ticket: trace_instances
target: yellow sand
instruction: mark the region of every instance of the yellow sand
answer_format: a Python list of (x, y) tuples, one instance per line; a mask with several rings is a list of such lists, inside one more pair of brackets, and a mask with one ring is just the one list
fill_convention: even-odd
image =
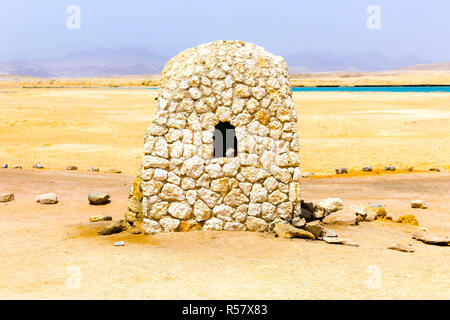
[[(39, 161), (48, 168), (64, 168), (68, 165), (74, 165), (84, 170), (91, 166), (99, 167), (102, 171), (112, 168), (120, 169), (125, 173), (134, 173), (140, 161), (145, 131), (153, 119), (156, 90), (136, 89), (31, 89), (4, 87), (0, 92), (0, 162), (28, 167)], [(412, 166), (418, 169), (426, 170), (431, 167), (450, 167), (450, 93), (361, 93), (339, 92), (296, 92), (294, 96), (298, 116), (301, 141), (301, 165), (304, 172), (332, 173), (336, 167), (345, 166), (351, 170), (360, 170), (362, 166), (371, 165), (375, 168), (382, 168), (389, 164), (401, 169)]]

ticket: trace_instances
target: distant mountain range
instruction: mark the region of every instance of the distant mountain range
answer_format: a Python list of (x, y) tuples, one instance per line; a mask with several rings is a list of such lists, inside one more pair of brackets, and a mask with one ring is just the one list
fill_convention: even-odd
[[(58, 59), (42, 60), (18, 60), (0, 63), (0, 74), (32, 76), (48, 78), (55, 77), (65, 77), (69, 78), (80, 77), (108, 77), (115, 76), (160, 74), (165, 63), (171, 58), (147, 49), (100, 49), (93, 51), (85, 51), (74, 53)], [(404, 68), (429, 62), (414, 56), (410, 56), (399, 58), (391, 58), (375, 52), (367, 52), (354, 55), (340, 55), (330, 52), (318, 53), (304, 52), (285, 57), (291, 73), (313, 73), (318, 72), (351, 71), (359, 72), (379, 71)]]

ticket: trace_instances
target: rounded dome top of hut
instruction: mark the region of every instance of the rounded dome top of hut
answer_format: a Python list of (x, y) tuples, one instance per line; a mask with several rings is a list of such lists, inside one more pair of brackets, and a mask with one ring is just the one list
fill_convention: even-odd
[(155, 118), (146, 133), (140, 185), (142, 197), (142, 212), (128, 220), (148, 218), (147, 223), (154, 232), (195, 228), (212, 229), (267, 231), (275, 221), (282, 220), (290, 222), (295, 214), (300, 211), (300, 172), (298, 160), (299, 144), (297, 130), (297, 117), (294, 106), (287, 65), (282, 57), (273, 55), (257, 45), (240, 41), (216, 41), (185, 50), (170, 60), (162, 71), (156, 106), (157, 110)]

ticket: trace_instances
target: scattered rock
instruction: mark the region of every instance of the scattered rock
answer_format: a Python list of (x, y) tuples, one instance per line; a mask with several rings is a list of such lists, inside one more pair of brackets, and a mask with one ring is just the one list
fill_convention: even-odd
[(106, 171), (106, 173), (119, 174), (123, 173), (122, 172), (121, 170), (116, 169), (112, 168), (114, 169), (110, 169)]
[(373, 170), (372, 166), (366, 166), (362, 168), (362, 171), (365, 172), (371, 172)]
[(305, 219), (307, 222), (312, 221), (316, 219), (314, 212), (312, 212), (304, 208), (301, 208), (301, 212), (300, 217), (301, 218)]
[(307, 178), (315, 175), (315, 173), (313, 172), (309, 172), (311, 173), (306, 173), (302, 174), (302, 178)]
[(22, 166), (18, 165), (17, 165), (11, 168), (15, 169), (22, 169)]
[(315, 217), (317, 218), (321, 218), (326, 216), (332, 213), (343, 209), (343, 203), (341, 199), (339, 198), (328, 198), (320, 201), (319, 202), (315, 211), (314, 212)]
[(427, 244), (435, 245), (446, 246), (450, 245), (450, 239), (447, 237), (440, 237), (427, 232), (417, 232), (413, 233), (412, 238), (423, 242)]
[[(405, 224), (409, 224), (417, 226), (419, 226), (419, 224), (415, 216), (413, 215), (406, 215), (402, 216), (395, 222)], [(389, 217), (385, 217), (386, 220)]]
[(335, 170), (336, 174), (346, 174), (348, 173), (348, 169), (344, 167), (340, 168), (336, 168)]
[(9, 202), (14, 200), (14, 194), (12, 193), (2, 193), (4, 194), (0, 194), (0, 202)]
[(387, 214), (385, 210), (382, 206), (377, 204), (366, 208), (364, 210), (362, 214), (358, 209), (356, 213), (360, 216), (363, 217), (363, 220), (369, 222), (376, 220), (377, 218), (381, 219), (385, 218)]
[(325, 237), (329, 238), (338, 237), (338, 234), (333, 230), (325, 230), (324, 229), (323, 234), (324, 239)]
[(296, 228), (291, 225), (283, 223), (277, 223), (274, 228), (273, 230), (278, 237), (288, 238), (299, 238), (315, 240), (315, 235), (305, 230)]
[(414, 171), (414, 168), (413, 167), (409, 167), (408, 169), (407, 167), (407, 171), (412, 172)]
[(350, 246), (359, 247), (359, 245), (358, 243), (348, 239), (336, 237), (323, 237), (323, 239), (326, 243), (331, 244), (340, 244)]
[(112, 221), (112, 217), (110, 216), (106, 216), (98, 215), (96, 216), (91, 216), (89, 219), (89, 221), (93, 223), (93, 222), (108, 221)]
[(412, 201), (411, 202), (411, 207), (414, 208), (426, 209), (427, 208), (427, 204), (424, 201), (420, 200), (414, 200)]
[(125, 245), (124, 241), (117, 241), (119, 242), (115, 242), (114, 245), (115, 246), (124, 246)]
[(38, 169), (42, 169), (45, 167), (39, 163), (37, 163), (33, 165), (33, 168)]
[(1, 168), (7, 169), (5, 168), (8, 168), (8, 164), (3, 164), (2, 163)]
[(326, 216), (322, 221), (324, 223), (330, 225), (357, 225), (357, 216), (354, 210), (350, 209), (345, 209), (340, 211), (334, 212)]
[(123, 231), (127, 230), (128, 227), (126, 223), (122, 220), (112, 223), (108, 226), (98, 231), (98, 234), (101, 235), (109, 235), (119, 233)]
[(78, 167), (74, 166), (68, 166), (67, 165), (66, 170), (73, 171), (78, 170)]
[(110, 198), (109, 194), (100, 192), (93, 192), (95, 193), (90, 193), (88, 197), (89, 203), (92, 205), (100, 205), (109, 203), (109, 198)]
[(398, 251), (403, 252), (413, 252), (415, 251), (410, 244), (406, 245), (406, 244), (397, 243), (393, 243), (391, 246), (387, 247), (389, 249)]
[(376, 213), (377, 214), (376, 219), (379, 220), (386, 219), (388, 217), (385, 208), (381, 207), (382, 208), (372, 208)]
[(95, 167), (90, 167), (89, 166), (88, 171), (95, 172), (99, 172), (100, 171), (99, 168)]
[(321, 222), (318, 220), (315, 221), (306, 223), (306, 225), (302, 228), (305, 230), (311, 233), (317, 238), (321, 237), (324, 229), (322, 222)]
[(444, 168), (430, 168), (429, 171), (442, 172), (444, 172)]
[(46, 193), (48, 194), (43, 194), (36, 197), (36, 202), (40, 203), (41, 204), (56, 204), (58, 203), (58, 199), (56, 194), (54, 193)]
[(316, 208), (316, 207), (313, 202), (304, 202), (304, 200), (301, 200), (301, 208), (303, 208), (311, 212), (314, 212)]
[(397, 169), (393, 166), (385, 166), (384, 170), (387, 171), (394, 171)]
[(292, 225), (297, 228), (301, 228), (305, 226), (306, 225), (306, 221), (305, 218), (298, 217), (294, 217), (292, 221)]

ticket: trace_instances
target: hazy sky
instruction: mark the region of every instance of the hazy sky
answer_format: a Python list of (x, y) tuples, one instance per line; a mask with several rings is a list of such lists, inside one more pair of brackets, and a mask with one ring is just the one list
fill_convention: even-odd
[[(0, 0), (0, 60), (60, 57), (72, 52), (105, 48), (166, 48), (178, 50), (219, 39), (238, 39), (258, 44), (275, 53), (285, 55), (303, 51), (323, 52), (329, 51), (341, 54), (352, 54), (367, 51), (376, 51), (392, 57), (412, 55), (431, 61), (450, 61), (450, 0), (313, 0), (307, 1), (271, 0), (214, 0), (196, 1), (160, 0), (156, 1), (146, 0), (41, 0), (37, 1), (23, 0)], [(66, 11), (69, 5), (78, 5), (81, 10), (81, 29), (72, 30), (67, 29), (66, 22), (70, 15)], [(369, 29), (366, 24), (369, 15), (366, 11), (370, 5), (377, 5), (381, 10), (381, 29)]]

